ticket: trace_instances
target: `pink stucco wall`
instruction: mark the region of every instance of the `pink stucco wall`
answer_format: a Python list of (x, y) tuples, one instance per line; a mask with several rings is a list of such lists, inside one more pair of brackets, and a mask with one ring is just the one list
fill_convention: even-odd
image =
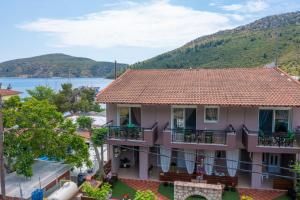
[[(234, 129), (239, 129), (242, 124), (246, 124), (249, 130), (258, 130), (258, 107), (220, 107), (219, 120), (217, 123), (204, 123), (204, 106), (197, 106), (197, 129), (208, 129), (221, 130), (226, 128), (230, 123), (236, 128)], [(158, 122), (159, 133), (168, 121), (171, 125), (171, 105), (142, 105), (141, 110), (141, 115), (142, 127), (149, 128), (156, 122)], [(117, 104), (107, 104), (107, 121), (113, 120), (115, 125), (117, 122)], [(298, 109), (294, 113), (300, 120), (300, 109)], [(293, 120), (294, 123), (298, 121)]]
[(252, 158), (252, 164), (253, 162), (252, 168), (251, 185), (252, 188), (261, 188), (262, 180), (262, 153), (253, 153)]
[[(240, 129), (242, 124), (245, 124), (249, 130), (257, 131), (258, 129), (259, 107), (220, 107), (219, 120), (217, 123), (204, 123), (204, 106), (197, 106), (197, 129), (208, 129), (221, 130), (226, 128), (231, 123), (235, 129), (238, 130)], [(146, 128), (150, 128), (155, 122), (158, 122), (158, 132), (162, 132), (163, 128), (167, 122), (171, 125), (171, 105), (141, 105), (141, 115), (142, 127)], [(106, 107), (107, 117), (107, 121), (113, 120), (115, 125), (117, 122), (117, 104), (107, 104)], [(291, 112), (291, 124), (293, 129), (297, 128), (297, 126), (300, 126), (300, 108), (293, 108)]]

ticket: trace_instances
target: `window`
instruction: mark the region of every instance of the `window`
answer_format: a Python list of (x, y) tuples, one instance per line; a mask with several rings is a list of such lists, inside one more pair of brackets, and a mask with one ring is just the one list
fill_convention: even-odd
[(259, 112), (259, 128), (261, 132), (261, 134), (265, 135), (269, 135), (273, 133), (274, 132), (288, 132), (289, 128), (289, 110), (287, 109), (279, 109), (275, 110), (271, 109), (261, 109)]
[(128, 124), (129, 124), (129, 108), (127, 107), (120, 107), (119, 110), (119, 116), (120, 126), (124, 126)]
[(204, 122), (209, 123), (214, 123), (218, 122), (219, 118), (219, 107), (205, 107), (204, 118)]
[(178, 128), (187, 129), (196, 129), (196, 108), (178, 108), (176, 107), (172, 109), (172, 117), (173, 115), (172, 123), (172, 127), (175, 129), (180, 129)]
[(268, 135), (272, 134), (273, 130), (273, 110), (264, 109), (259, 111), (259, 128), (263, 135)]
[(174, 108), (173, 111), (173, 127), (176, 129), (180, 128), (184, 128), (185, 127), (184, 120), (184, 108)]
[(135, 126), (140, 126), (141, 124), (141, 108), (139, 107), (119, 107), (119, 125), (122, 126), (126, 126), (130, 124), (137, 125)]
[(289, 120), (289, 110), (276, 110), (275, 113), (275, 124), (274, 131), (277, 132), (288, 132)]

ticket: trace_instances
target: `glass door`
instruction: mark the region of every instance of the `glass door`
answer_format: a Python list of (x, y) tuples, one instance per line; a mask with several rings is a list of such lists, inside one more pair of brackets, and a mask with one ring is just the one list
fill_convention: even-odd
[(260, 110), (259, 113), (259, 127), (260, 135), (271, 135), (273, 131), (273, 110), (269, 110), (267, 109), (265, 110)]
[(280, 173), (280, 154), (269, 154), (268, 167), (268, 172), (273, 173)]

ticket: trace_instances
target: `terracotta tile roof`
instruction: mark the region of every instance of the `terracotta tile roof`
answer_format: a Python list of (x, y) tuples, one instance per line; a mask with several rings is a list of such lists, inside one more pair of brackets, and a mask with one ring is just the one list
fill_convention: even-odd
[(8, 89), (0, 89), (0, 95), (3, 96), (7, 96), (20, 94), (21, 92), (16, 91)]
[(275, 68), (229, 68), (225, 69), (176, 69), (146, 70), (128, 70), (121, 76), (100, 92), (97, 96), (98, 103), (116, 103), (139, 104), (162, 104), (209, 105), (229, 105), (252, 106), (300, 106), (300, 84), (279, 69)]
[(77, 131), (76, 134), (85, 139), (89, 140), (91, 137), (91, 132), (89, 131)]

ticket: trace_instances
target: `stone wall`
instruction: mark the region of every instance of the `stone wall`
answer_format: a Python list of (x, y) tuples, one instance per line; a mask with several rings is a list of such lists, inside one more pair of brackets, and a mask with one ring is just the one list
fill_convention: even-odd
[(174, 184), (174, 200), (184, 200), (191, 196), (198, 195), (203, 197), (207, 199), (208, 200), (222, 200), (222, 189), (221, 185), (208, 184), (202, 183), (195, 183), (187, 182), (175, 181)]

